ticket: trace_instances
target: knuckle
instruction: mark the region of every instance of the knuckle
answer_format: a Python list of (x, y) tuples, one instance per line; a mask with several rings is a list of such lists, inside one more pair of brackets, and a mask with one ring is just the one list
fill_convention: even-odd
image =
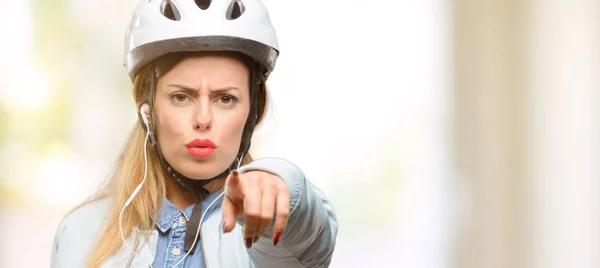
[(247, 211), (245, 216), (249, 218), (258, 219), (260, 217), (260, 213), (255, 211)]
[(267, 187), (273, 189), (277, 188), (277, 186), (273, 180), (263, 180), (262, 185), (263, 183), (263, 187)]
[(273, 215), (268, 213), (263, 213), (261, 216), (261, 220), (267, 221), (271, 221), (273, 219)]
[(287, 219), (289, 215), (289, 213), (286, 209), (285, 211), (278, 211), (278, 214), (279, 218), (283, 219)]
[(289, 192), (287, 187), (285, 183), (282, 182), (282, 183), (277, 184), (276, 186), (280, 192), (286, 193), (287, 194)]
[(256, 172), (251, 172), (253, 173), (248, 174), (248, 179), (253, 180), (260, 180), (261, 178), (260, 173)]

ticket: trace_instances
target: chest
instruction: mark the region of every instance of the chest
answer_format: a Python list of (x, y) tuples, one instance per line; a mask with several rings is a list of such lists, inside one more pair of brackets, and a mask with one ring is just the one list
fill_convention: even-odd
[(172, 267), (176, 264), (184, 262), (185, 266), (178, 265), (177, 267), (205, 268), (254, 268), (255, 266), (250, 259), (248, 252), (243, 242), (242, 227), (238, 225), (231, 233), (223, 234), (219, 220), (210, 219), (201, 225), (200, 236), (195, 245), (195, 254), (191, 254), (184, 258), (186, 253), (183, 249), (183, 239), (171, 239), (185, 233), (185, 229), (179, 230), (173, 228), (174, 233), (170, 233), (165, 236), (156, 230), (150, 231), (140, 231), (136, 229), (125, 239), (125, 244), (102, 264), (101, 268), (116, 267), (139, 268), (155, 267), (153, 268)]

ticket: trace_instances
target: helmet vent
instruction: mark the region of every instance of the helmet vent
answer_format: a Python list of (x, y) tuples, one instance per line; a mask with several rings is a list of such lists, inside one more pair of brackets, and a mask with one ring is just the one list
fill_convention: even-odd
[(238, 18), (243, 14), (245, 10), (245, 6), (243, 4), (240, 0), (233, 0), (229, 6), (227, 10), (226, 17), (229, 20), (234, 20)]
[(179, 12), (175, 5), (168, 0), (163, 0), (160, 7), (161, 13), (167, 18), (174, 21), (179, 21), (181, 17)]
[(204, 10), (208, 9), (211, 3), (211, 0), (195, 0), (196, 5), (201, 9)]

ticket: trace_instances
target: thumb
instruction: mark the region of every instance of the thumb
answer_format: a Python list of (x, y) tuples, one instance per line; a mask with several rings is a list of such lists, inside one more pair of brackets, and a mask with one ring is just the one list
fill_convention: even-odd
[(237, 170), (233, 170), (230, 174), (227, 179), (225, 185), (225, 189), (226, 195), (234, 201), (239, 201), (244, 199), (244, 195), (243, 186), (241, 182), (240, 181), (239, 174)]

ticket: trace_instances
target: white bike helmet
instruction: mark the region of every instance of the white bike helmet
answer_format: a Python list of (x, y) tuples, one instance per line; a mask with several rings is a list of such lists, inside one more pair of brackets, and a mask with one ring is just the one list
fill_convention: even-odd
[(146, 64), (168, 53), (188, 51), (233, 51), (240, 52), (249, 56), (262, 65), (265, 78), (273, 71), (279, 52), (277, 37), (266, 8), (260, 0), (142, 0), (135, 10), (130, 23), (126, 30), (125, 49), (125, 66), (132, 81), (139, 69)]

